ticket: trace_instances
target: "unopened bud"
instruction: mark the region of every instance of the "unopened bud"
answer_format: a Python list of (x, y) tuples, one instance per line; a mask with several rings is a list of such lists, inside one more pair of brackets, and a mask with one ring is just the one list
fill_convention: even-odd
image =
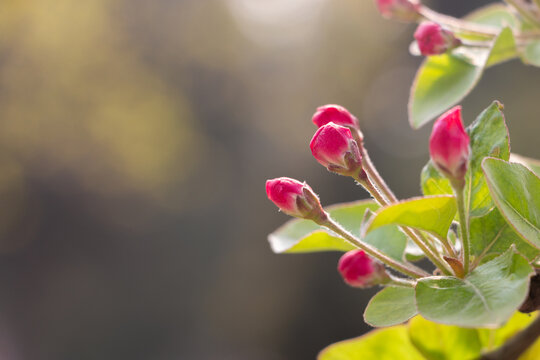
[(344, 175), (351, 175), (360, 171), (362, 167), (362, 157), (357, 143), (353, 138), (349, 128), (332, 123), (328, 123), (317, 130), (310, 143), (312, 153), (316, 160), (331, 171)]
[(412, 22), (417, 21), (420, 17), (419, 10), (421, 5), (415, 0), (376, 0), (379, 11), (384, 18), (393, 19), (405, 22)]
[(432, 22), (423, 22), (418, 27), (414, 34), (414, 38), (416, 39), (421, 54), (425, 56), (438, 55), (445, 53), (447, 51), (460, 45), (461, 41), (455, 37), (453, 33), (442, 28), (439, 24)]
[(353, 115), (345, 108), (341, 106), (332, 104), (322, 106), (318, 107), (315, 113), (312, 118), (313, 123), (318, 127), (323, 126), (331, 122), (338, 125), (359, 129), (359, 123), (357, 118)]
[(463, 186), (464, 177), (467, 170), (468, 162), (470, 154), (469, 138), (463, 126), (461, 115), (461, 106), (456, 106), (445, 113), (438, 118), (434, 125), (429, 144), (430, 150), (430, 155), (433, 162), (442, 174), (449, 178), (451, 182)]
[(353, 287), (365, 288), (380, 284), (390, 283), (391, 279), (384, 266), (381, 262), (370, 257), (362, 250), (353, 250), (344, 254), (340, 259), (338, 265), (338, 270), (346, 283)]
[(297, 180), (285, 177), (267, 180), (266, 185), (266, 192), (269, 199), (286, 214), (296, 217), (310, 219), (316, 221), (320, 221), (326, 219), (326, 214), (321, 205), (317, 196), (308, 185)]

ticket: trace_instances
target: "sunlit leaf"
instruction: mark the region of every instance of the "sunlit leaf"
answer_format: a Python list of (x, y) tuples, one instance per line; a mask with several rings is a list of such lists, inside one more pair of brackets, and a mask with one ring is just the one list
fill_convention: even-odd
[(423, 278), (418, 281), (416, 287), (416, 302), (419, 313), (425, 318), (439, 323), (469, 327), (498, 327), (507, 321), (524, 300), (528, 292), (529, 278), (532, 273), (532, 269), (527, 260), (517, 253), (512, 246), (508, 251), (492, 260), (481, 265), (475, 269), (464, 279), (446, 276)]
[(375, 214), (366, 230), (368, 233), (383, 226), (390, 225), (399, 225), (412, 227), (430, 232), (446, 238), (449, 227), (456, 213), (456, 202), (453, 196), (443, 195), (409, 199), (380, 209)]
[(540, 249), (540, 179), (530, 170), (521, 164), (513, 163), (491, 158), (486, 158), (482, 164), (491, 195), (502, 214), (512, 227), (526, 240), (531, 244)]
[(417, 313), (415, 302), (415, 292), (413, 288), (397, 287), (386, 287), (375, 295), (370, 301), (367, 306), (364, 313), (364, 318), (365, 322), (374, 327), (384, 327), (399, 324), (405, 322)]

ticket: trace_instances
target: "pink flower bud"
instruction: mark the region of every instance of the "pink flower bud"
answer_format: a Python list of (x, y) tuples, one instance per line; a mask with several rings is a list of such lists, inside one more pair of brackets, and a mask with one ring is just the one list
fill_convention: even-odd
[(389, 282), (390, 278), (383, 264), (367, 255), (363, 250), (353, 250), (344, 254), (340, 259), (338, 265), (338, 270), (346, 283), (353, 287), (365, 288), (379, 284), (383, 284)]
[(419, 10), (420, 6), (417, 0), (376, 0), (379, 11), (383, 17), (390, 19), (394, 19), (406, 22), (414, 22), (420, 18)]
[(349, 127), (359, 129), (358, 119), (354, 116), (346, 109), (342, 106), (329, 104), (317, 108), (317, 110), (312, 118), (313, 123), (319, 128), (331, 122), (337, 125)]
[(466, 172), (470, 153), (469, 142), (469, 137), (465, 131), (462, 123), (461, 112), (461, 106), (456, 106), (439, 117), (434, 124), (430, 140), (430, 155), (433, 162), (442, 173), (452, 181), (457, 181), (462, 182)]
[(416, 40), (419, 48), (422, 55), (426, 56), (443, 54), (450, 49), (460, 45), (461, 41), (455, 37), (453, 33), (442, 28), (439, 24), (431, 22), (423, 22), (418, 27), (414, 34)]
[(273, 179), (266, 181), (266, 192), (269, 199), (280, 209), (287, 214), (295, 217), (306, 218), (314, 220), (322, 220), (326, 218), (326, 213), (324, 212), (317, 196), (308, 185), (297, 180), (285, 177)]
[(348, 175), (360, 170), (362, 166), (362, 159), (359, 148), (356, 142), (353, 138), (350, 129), (333, 123), (328, 123), (317, 130), (310, 143), (310, 147), (313, 155), (317, 161), (330, 170), (341, 174)]

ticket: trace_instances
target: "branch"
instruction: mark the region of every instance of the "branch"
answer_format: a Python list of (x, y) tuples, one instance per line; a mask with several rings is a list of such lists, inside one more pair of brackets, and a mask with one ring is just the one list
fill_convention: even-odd
[(525, 352), (536, 340), (540, 335), (540, 316), (536, 316), (538, 317), (525, 329), (518, 333), (499, 348), (491, 352), (485, 354), (480, 357), (480, 360), (517, 360), (521, 354)]

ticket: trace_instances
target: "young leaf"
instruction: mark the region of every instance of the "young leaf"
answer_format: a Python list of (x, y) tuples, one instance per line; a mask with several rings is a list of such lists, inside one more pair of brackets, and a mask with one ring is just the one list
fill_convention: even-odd
[(481, 352), (482, 348), (482, 344), (477, 330), (438, 324), (427, 320), (419, 316), (415, 316), (409, 323), (409, 334), (412, 344), (428, 359), (452, 360), (475, 359)]
[[(499, 102), (495, 101), (479, 115), (471, 125), (467, 128), (467, 132), (470, 138), (471, 154), (468, 170), (466, 176), (465, 198), (468, 211), (471, 216), (481, 216), (486, 213), (494, 206), (481, 168), (481, 163), (484, 158), (489, 156), (499, 158), (505, 160), (509, 160), (510, 150), (509, 136), (502, 110), (502, 106)], [(425, 195), (447, 194), (453, 194), (449, 181), (437, 171), (430, 160), (424, 168), (421, 175), (421, 183), (423, 191)]]
[(482, 165), (491, 194), (497, 206), (507, 221), (516, 231), (521, 236), (532, 245), (540, 249), (540, 179), (531, 171), (521, 164), (513, 163), (491, 158), (486, 158)]
[(466, 176), (466, 185), (465, 196), (466, 202), (470, 216), (480, 216), (485, 214), (494, 206), (485, 180), (483, 174), (481, 164), (483, 159), (489, 156), (499, 158), (504, 160), (508, 160), (510, 155), (510, 148), (508, 131), (506, 125), (504, 116), (502, 112), (502, 106), (499, 102), (495, 101), (477, 117), (477, 118), (468, 128), (468, 132), (470, 137), (471, 155), (469, 166)]
[(477, 263), (481, 262), (484, 257), (496, 254), (500, 254), (506, 251), (514, 243), (518, 251), (530, 261), (531, 261), (540, 254), (540, 250), (532, 246), (521, 238), (506, 221), (502, 216), (496, 207), (487, 214), (481, 217), (475, 217), (471, 219), (470, 226), (471, 250), (471, 254), (477, 258)]
[[(299, 253), (323, 251), (348, 251), (356, 248), (331, 231), (316, 224), (310, 220), (298, 219), (292, 219), (272, 233), (268, 237), (272, 250), (276, 253)], [(396, 260), (402, 261), (407, 241), (406, 236), (395, 227), (389, 227), (369, 234), (362, 240), (377, 248)], [(327, 208), (331, 216), (353, 234), (359, 236), (361, 219), (367, 209), (374, 210), (379, 206), (371, 201), (360, 201), (351, 203), (334, 205)]]
[(532, 269), (527, 260), (517, 253), (513, 245), (508, 251), (492, 260), (481, 265), (475, 269), (464, 279), (447, 276), (423, 278), (418, 281), (416, 287), (416, 302), (419, 313), (424, 317), (429, 320), (445, 324), (467, 327), (498, 327), (508, 320), (513, 313), (523, 302), (528, 292), (529, 278), (532, 273)]
[(339, 342), (331, 345), (321, 351), (317, 358), (319, 360), (349, 360), (353, 359), (374, 360), (426, 360), (416, 349), (410, 341), (407, 327), (403, 325), (372, 331), (363, 336), (356, 338)]
[[(419, 128), (461, 100), (469, 93), (479, 80), (489, 60), (493, 64), (506, 58), (507, 50), (510, 45), (510, 39), (514, 40), (510, 28), (505, 28), (495, 40), (491, 48), (458, 48), (452, 52), (437, 56), (430, 56), (423, 63), (418, 71), (412, 86), (409, 101), (409, 120), (413, 128)], [(492, 49), (493, 55), (490, 60)]]
[(427, 231), (436, 234), (441, 237), (446, 238), (450, 226), (456, 212), (456, 202), (454, 197), (446, 195), (444, 196), (435, 196), (409, 199), (380, 209), (371, 220), (366, 231), (368, 233), (380, 227), (388, 225), (395, 225), (408, 226)]
[(397, 287), (386, 287), (375, 295), (370, 301), (367, 306), (364, 313), (364, 319), (366, 323), (374, 327), (383, 327), (390, 326), (402, 323), (408, 320), (412, 317), (417, 314), (415, 302), (415, 292), (413, 288)]

